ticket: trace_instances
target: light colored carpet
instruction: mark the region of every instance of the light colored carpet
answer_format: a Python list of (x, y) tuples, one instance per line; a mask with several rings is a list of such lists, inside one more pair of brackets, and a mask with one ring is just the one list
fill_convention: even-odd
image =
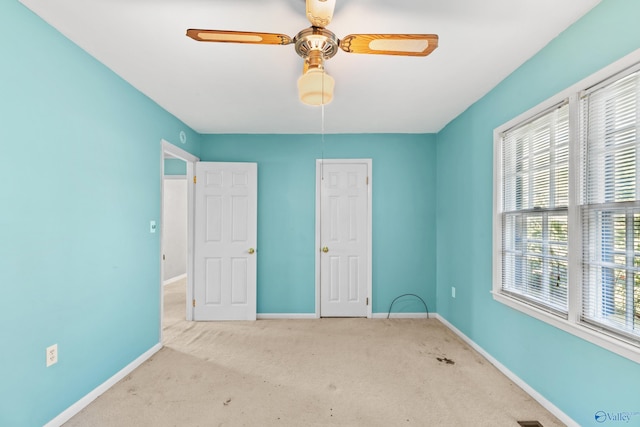
[(358, 319), (282, 320), (261, 320), (254, 322), (184, 322), (184, 281), (165, 286), (164, 348), (69, 421), (66, 426), (455, 426), (518, 426), (518, 420), (537, 420), (546, 427), (564, 425), (437, 320), (400, 319), (382, 320)]

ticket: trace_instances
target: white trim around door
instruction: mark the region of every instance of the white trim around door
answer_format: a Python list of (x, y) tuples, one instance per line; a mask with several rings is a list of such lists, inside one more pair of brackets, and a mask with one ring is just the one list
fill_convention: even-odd
[[(194, 186), (188, 184), (193, 182), (195, 163), (201, 159), (163, 139), (161, 140), (161, 178), (160, 180), (163, 184), (164, 170), (164, 160), (166, 155), (185, 161), (187, 168), (187, 252), (186, 273), (187, 277), (186, 296), (186, 320), (193, 320), (193, 308), (190, 303), (193, 299), (193, 293), (194, 259), (193, 260), (194, 249)], [(163, 284), (164, 280), (163, 275), (162, 260), (163, 250), (161, 242), (160, 261), (160, 283), (159, 287), (160, 295), (160, 336), (162, 341), (163, 292)], [(163, 224), (162, 211), (164, 192), (163, 185), (161, 183), (161, 203), (160, 224)], [(160, 234), (160, 240), (162, 243), (162, 234)], [(160, 227), (160, 233), (162, 233), (162, 227)]]
[(316, 287), (315, 300), (315, 318), (321, 318), (321, 253), (322, 249), (321, 232), (321, 220), (322, 180), (324, 176), (323, 169), (323, 165), (345, 165), (349, 164), (360, 165), (366, 165), (367, 171), (367, 224), (366, 228), (367, 238), (366, 261), (367, 289), (367, 318), (372, 318), (372, 187), (373, 183), (372, 176), (372, 159), (316, 159), (316, 219), (315, 242), (315, 283)]

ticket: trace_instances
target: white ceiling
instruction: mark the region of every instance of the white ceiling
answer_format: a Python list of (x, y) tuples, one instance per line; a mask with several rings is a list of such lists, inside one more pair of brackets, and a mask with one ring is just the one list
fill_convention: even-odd
[[(200, 133), (320, 133), (322, 129), (322, 108), (303, 105), (298, 99), (296, 81), (302, 71), (302, 59), (296, 54), (293, 46), (199, 43), (185, 36), (186, 28), (200, 28), (283, 33), (292, 37), (309, 24), (305, 17), (305, 0), (20, 0), (23, 4), (158, 104)], [(324, 132), (329, 133), (429, 133), (438, 131), (599, 2), (592, 0), (338, 0), (333, 20), (328, 28), (340, 38), (351, 33), (436, 33), (440, 36), (439, 47), (428, 57), (408, 57), (349, 54), (341, 51), (326, 63), (326, 71), (336, 79), (334, 100), (324, 108)]]

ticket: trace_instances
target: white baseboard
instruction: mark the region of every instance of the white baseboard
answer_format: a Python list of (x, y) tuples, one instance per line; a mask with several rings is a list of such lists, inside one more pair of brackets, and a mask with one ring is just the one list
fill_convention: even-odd
[(258, 313), (256, 316), (258, 320), (286, 319), (317, 319), (316, 313)]
[[(315, 313), (258, 313), (255, 317), (259, 320), (282, 319), (320, 319)], [(427, 313), (391, 313), (390, 319), (427, 319)], [(387, 319), (387, 313), (373, 313), (371, 316), (372, 319)], [(429, 318), (435, 319), (437, 315), (436, 313), (429, 313)]]
[[(319, 317), (314, 313), (258, 313), (256, 317), (259, 320), (282, 319), (318, 319)], [(415, 313), (391, 313), (390, 318), (427, 318), (427, 314), (423, 312), (419, 312)], [(372, 313), (372, 319), (387, 319), (387, 313)], [(437, 314), (435, 313), (429, 313), (429, 318), (436, 318)]]
[(81, 411), (93, 401), (138, 367), (162, 348), (162, 344), (158, 343), (144, 353), (114, 375), (68, 408), (50, 421), (43, 426), (45, 427), (59, 427)]
[[(399, 318), (427, 318), (427, 313), (423, 312), (407, 313), (409, 312), (392, 312), (389, 316), (390, 319)], [(373, 313), (371, 318), (378, 319), (386, 319), (388, 315), (387, 311), (382, 313)], [(429, 318), (436, 318), (437, 314), (429, 312), (428, 315)]]
[(445, 319), (441, 316), (436, 314), (435, 317), (456, 334), (475, 350), (479, 353), (514, 383), (521, 388), (542, 406), (569, 427), (579, 427), (579, 424), (562, 411), (519, 377), (502, 364), (482, 348)]
[(163, 286), (165, 286), (175, 282), (183, 279), (187, 277), (187, 275), (185, 272), (184, 274), (178, 275), (163, 281)]

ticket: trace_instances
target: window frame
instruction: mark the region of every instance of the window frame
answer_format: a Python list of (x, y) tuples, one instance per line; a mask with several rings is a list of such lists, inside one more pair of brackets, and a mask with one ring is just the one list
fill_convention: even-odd
[[(640, 62), (640, 48), (619, 60), (613, 63), (494, 129), (493, 136), (493, 242), (492, 295), (495, 300), (507, 306), (636, 362), (640, 364), (640, 343), (627, 340), (622, 336), (582, 320), (582, 283), (583, 279), (582, 258), (582, 221), (579, 190), (580, 150), (579, 136), (580, 130), (580, 95), (586, 90), (602, 83)], [(569, 168), (568, 245), (568, 313), (562, 315), (514, 297), (502, 290), (503, 230), (503, 219), (502, 203), (503, 199), (502, 176), (503, 168), (502, 133), (533, 119), (567, 100), (569, 104)]]

